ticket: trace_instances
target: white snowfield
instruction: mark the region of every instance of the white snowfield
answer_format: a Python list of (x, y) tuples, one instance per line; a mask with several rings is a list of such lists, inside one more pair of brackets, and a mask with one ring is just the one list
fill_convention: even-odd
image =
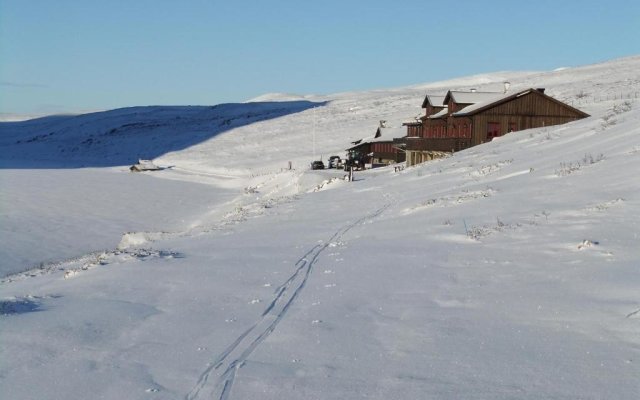
[[(498, 73), (400, 89), (323, 96), (265, 95), (256, 103), (210, 107), (143, 107), (76, 116), (0, 124), (1, 167), (0, 252), (0, 394), (6, 399), (640, 399), (640, 56), (595, 65), (536, 73)], [(309, 171), (314, 140), (317, 158), (343, 154), (350, 141), (373, 134), (382, 118), (392, 127), (419, 115), (425, 92), (442, 94), (448, 89), (500, 90), (503, 81), (511, 81), (511, 91), (533, 86), (592, 115), (570, 124), (516, 132), (446, 158), (395, 172), (393, 167), (357, 173), (354, 183), (343, 180), (341, 171)], [(162, 171), (131, 173), (127, 168), (139, 159), (151, 159)]]

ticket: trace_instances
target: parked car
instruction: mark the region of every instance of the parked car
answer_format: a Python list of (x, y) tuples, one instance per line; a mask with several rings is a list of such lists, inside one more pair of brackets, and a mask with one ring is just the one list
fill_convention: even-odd
[(321, 169), (325, 169), (325, 167), (324, 163), (320, 160), (321, 161), (313, 161), (311, 164), (311, 169), (314, 170)]
[(328, 168), (338, 168), (338, 165), (341, 164), (341, 160), (339, 156), (330, 156), (328, 162)]

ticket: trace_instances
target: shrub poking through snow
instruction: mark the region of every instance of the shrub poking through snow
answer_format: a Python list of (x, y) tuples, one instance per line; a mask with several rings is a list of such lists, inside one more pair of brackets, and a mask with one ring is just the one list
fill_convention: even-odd
[(628, 100), (622, 103), (616, 104), (602, 117), (601, 127), (603, 130), (614, 125), (618, 122), (616, 118), (619, 115), (627, 112), (631, 110), (633, 105), (632, 101)]
[(584, 166), (592, 165), (601, 161), (606, 157), (601, 153), (595, 157), (590, 154), (586, 154), (581, 160), (574, 162), (564, 163), (560, 163), (560, 168), (555, 170), (555, 174), (560, 177), (566, 176), (580, 170)]

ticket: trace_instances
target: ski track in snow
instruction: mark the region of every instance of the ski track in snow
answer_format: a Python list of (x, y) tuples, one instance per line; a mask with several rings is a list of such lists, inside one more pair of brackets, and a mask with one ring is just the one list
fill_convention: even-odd
[(215, 358), (213, 363), (200, 375), (196, 384), (190, 392), (185, 396), (185, 400), (195, 400), (200, 398), (225, 400), (229, 399), (237, 372), (244, 364), (249, 357), (264, 340), (272, 334), (302, 291), (306, 285), (316, 263), (323, 252), (333, 243), (340, 240), (350, 230), (366, 221), (378, 216), (391, 206), (390, 200), (385, 205), (336, 231), (330, 239), (323, 244), (315, 245), (302, 256), (295, 264), (295, 271), (286, 281), (275, 290), (275, 296), (261, 315), (260, 319), (240, 335), (237, 339)]

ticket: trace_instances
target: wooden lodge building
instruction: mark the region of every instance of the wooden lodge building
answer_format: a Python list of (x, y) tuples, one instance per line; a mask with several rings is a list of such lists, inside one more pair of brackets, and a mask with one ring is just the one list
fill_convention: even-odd
[(405, 127), (398, 127), (394, 128), (385, 126), (385, 121), (380, 121), (380, 125), (373, 136), (357, 140), (352, 142), (353, 146), (346, 150), (353, 157), (362, 160), (364, 164), (369, 164), (373, 167), (397, 163), (405, 161), (405, 152), (401, 149), (395, 146), (395, 141), (404, 137), (407, 133)]
[(413, 165), (490, 141), (509, 132), (540, 127), (562, 124), (590, 116), (545, 94), (543, 89), (532, 88), (511, 93), (467, 91), (450, 91), (444, 96), (426, 95), (422, 107), (426, 114), (420, 118), (421, 122), (406, 123), (407, 137), (395, 140), (395, 146), (406, 151), (407, 166)]

